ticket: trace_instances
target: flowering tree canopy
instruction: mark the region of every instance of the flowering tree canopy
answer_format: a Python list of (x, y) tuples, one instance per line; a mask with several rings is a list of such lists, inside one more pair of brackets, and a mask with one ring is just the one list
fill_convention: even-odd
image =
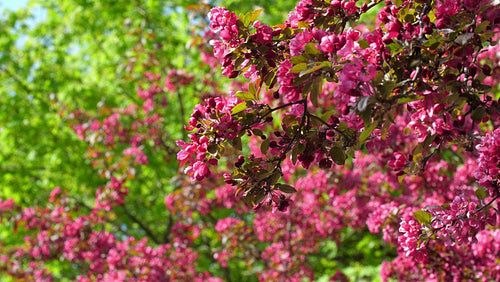
[[(480, 0), (358, 1), (301, 0), (280, 24), (265, 23), (279, 18), (268, 4), (262, 10), (242, 5), (240, 16), (226, 7), (202, 4), (165, 6), (161, 1), (119, 6), (103, 1), (93, 7), (74, 2), (65, 6), (41, 5), (49, 15), (90, 9), (65, 27), (81, 36), (75, 48), (50, 20), (37, 25), (31, 36), (37, 36), (36, 28), (54, 33), (25, 43), (35, 55), (19, 62), (3, 56), (2, 78), (10, 88), (6, 100), (20, 110), (29, 103), (47, 116), (54, 141), (43, 140), (44, 148), (58, 148), (53, 158), (65, 160), (84, 170), (78, 183), (69, 181), (70, 177), (49, 177), (63, 182), (36, 197), (9, 188), (0, 198), (0, 272), (11, 278), (42, 281), (66, 279), (85, 281), (287, 281), (371, 279), (410, 281), (500, 281), (500, 211), (500, 88), (500, 5), (495, 1)], [(113, 20), (87, 31), (85, 18), (98, 14), (112, 15)], [(68, 146), (87, 162), (84, 167), (58, 143), (58, 131), (64, 128)], [(21, 11), (4, 20), (13, 38), (24, 15)], [(45, 67), (56, 62), (67, 79), (51, 78), (52, 70)], [(69, 63), (80, 55), (92, 59), (76, 67)], [(0, 41), (8, 51), (16, 44), (12, 38)], [(92, 91), (112, 92), (94, 102)], [(20, 130), (15, 122), (0, 133)], [(16, 141), (22, 153), (29, 142)], [(89, 90), (82, 91), (81, 81), (89, 81)], [(4, 161), (15, 153), (5, 150)], [(39, 85), (33, 82), (44, 79), (49, 82)], [(65, 46), (66, 56), (56, 49)], [(102, 72), (108, 82), (98, 79)], [(81, 90), (85, 98), (75, 98)]]

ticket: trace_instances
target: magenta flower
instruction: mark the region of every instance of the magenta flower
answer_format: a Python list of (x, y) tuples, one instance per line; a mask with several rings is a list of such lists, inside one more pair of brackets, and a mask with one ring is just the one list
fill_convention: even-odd
[(375, 78), (376, 74), (376, 66), (372, 65), (373, 64), (368, 64), (368, 65), (362, 68), (361, 71), (358, 72), (357, 77), (361, 82), (368, 82)]
[(193, 165), (186, 168), (185, 173), (192, 176), (190, 177), (193, 179), (197, 179), (195, 180), (200, 181), (204, 178), (210, 174), (210, 172), (206, 163), (201, 161), (196, 161)]
[(399, 170), (403, 169), (406, 164), (407, 161), (405, 156), (402, 154), (398, 152), (395, 152), (393, 155), (394, 159), (389, 161), (388, 164), (391, 167), (395, 170)]
[(308, 43), (310, 42), (313, 37), (313, 35), (308, 31), (306, 30), (298, 34), (291, 40), (290, 41), (290, 55), (293, 56), (297, 56), (301, 54), (304, 50), (304, 46)]

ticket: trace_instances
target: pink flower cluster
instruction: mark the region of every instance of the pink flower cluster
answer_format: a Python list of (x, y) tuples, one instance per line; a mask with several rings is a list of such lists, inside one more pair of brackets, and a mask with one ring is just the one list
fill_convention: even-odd
[[(65, 260), (82, 268), (80, 281), (100, 280), (211, 281), (208, 273), (197, 273), (197, 256), (207, 254), (211, 266), (229, 271), (237, 265), (267, 281), (315, 279), (310, 259), (322, 251), (328, 241), (341, 246), (344, 231), (383, 233), (383, 239), (397, 246), (399, 255), (392, 261), (383, 263), (381, 271), (382, 280), (395, 279), (405, 281), (500, 280), (498, 226), (499, 129), (489, 132), (474, 149), (476, 135), (482, 135), (485, 122), (497, 128), (495, 96), (476, 92), (480, 87), (470, 69), (484, 42), (475, 38), (463, 46), (448, 37), (451, 32), (456, 36), (471, 34), (484, 18), (473, 18), (473, 2), (440, 1), (433, 7), (408, 1), (397, 4), (387, 0), (379, 15), (380, 25), (373, 33), (347, 28), (345, 23), (367, 9), (367, 5), (357, 8), (354, 1), (318, 1), (304, 0), (299, 3), (286, 24), (272, 28), (258, 22), (243, 28), (234, 13), (219, 7), (210, 11), (211, 27), (224, 40), (213, 42), (215, 54), (222, 60), (225, 75), (232, 77), (242, 74), (255, 82), (267, 80), (268, 91), (261, 90), (269, 105), (255, 103), (242, 113), (251, 120), (247, 126), (240, 125), (242, 115), (232, 115), (231, 111), (239, 101), (235, 98), (211, 97), (196, 107), (189, 121), (190, 142), (178, 141), (181, 151), (176, 155), (190, 177), (175, 177), (180, 187), (164, 198), (168, 212), (168, 236), (154, 247), (145, 240), (119, 239), (117, 234), (99, 230), (114, 207), (124, 204), (128, 190), (122, 168), (132, 172), (133, 165), (149, 163), (142, 149), (153, 139), (156, 146), (163, 141), (159, 96), (160, 75), (144, 74), (151, 84), (138, 94), (144, 101), (141, 113), (136, 105), (120, 111), (106, 109), (104, 119), (86, 118), (83, 113), (77, 113), (84, 122), (74, 126), (79, 135), (93, 145), (118, 146), (116, 152), (134, 160), (120, 168), (120, 161), (102, 162), (110, 168), (103, 175), (111, 180), (96, 192), (94, 212), (87, 216), (77, 215), (64, 200), (65, 193), (57, 188), (50, 195), (49, 208), (20, 208), (11, 201), (0, 201), (0, 220), (15, 223), (15, 228), (37, 230), (37, 234), (28, 236), (23, 245), (0, 249), (0, 269), (17, 278), (51, 279), (41, 260)], [(222, 175), (230, 185), (242, 179), (258, 183), (240, 194), (249, 194), (270, 182), (268, 174), (277, 170), (286, 181), (293, 181), (298, 192), (289, 198), (271, 187), (257, 197), (255, 216), (248, 216), (249, 208), (238, 202), (233, 189), (222, 182)], [(240, 155), (234, 163), (228, 162), (226, 167), (240, 169), (236, 177), (227, 171), (208, 168), (235, 151), (222, 145), (244, 134), (252, 135), (251, 156)], [(250, 119), (271, 108), (271, 102), (283, 110), (281, 129)], [(190, 80), (181, 72), (174, 72), (165, 82), (166, 89), (174, 90)], [(309, 100), (311, 83), (328, 79), (318, 94), (319, 104)], [(468, 27), (453, 30), (462, 23), (453, 17), (459, 13), (462, 19), (475, 19)], [(470, 119), (472, 109), (486, 109), (485, 118)], [(427, 224), (413, 212), (424, 209), (431, 219)], [(477, 182), (490, 190), (486, 197), (474, 185), (473, 171)], [(92, 158), (99, 159), (104, 151), (95, 146)], [(436, 20), (430, 20), (424, 6), (435, 11)], [(488, 34), (498, 22), (493, 19), (486, 28)], [(332, 279), (346, 280), (345, 275), (338, 271)], [(443, 46), (428, 48), (430, 38)], [(259, 145), (269, 139), (267, 154)], [(212, 175), (217, 176), (202, 184), (195, 183)], [(334, 166), (332, 161), (340, 159), (345, 165)], [(295, 149), (296, 161), (286, 155)], [(194, 246), (208, 250), (196, 254)], [(206, 82), (207, 86), (216, 88), (217, 82)], [(316, 162), (322, 170), (311, 169)], [(286, 213), (266, 213), (269, 209)], [(297, 170), (298, 163), (308, 172)], [(413, 12), (404, 17), (399, 15), (408, 11)], [(13, 217), (17, 208), (23, 212)]]
[(419, 142), (424, 142), (428, 135), (448, 135), (453, 129), (451, 125), (446, 121), (451, 119), (449, 113), (444, 111), (445, 105), (443, 104), (436, 104), (429, 108), (424, 102), (419, 101), (417, 102), (413, 102), (411, 106), (418, 110), (412, 114), (411, 122), (407, 125), (417, 133), (417, 137)]
[(100, 187), (96, 192), (96, 196), (95, 201), (96, 205), (95, 208), (95, 212), (102, 210), (109, 211), (115, 206), (123, 204), (125, 202), (125, 198), (128, 193), (128, 188), (124, 186), (125, 180), (119, 180), (112, 176), (110, 180), (105, 187)]
[(169, 70), (165, 79), (165, 87), (166, 87), (168, 91), (175, 92), (173, 91), (178, 91), (179, 87), (188, 85), (189, 84), (194, 80), (194, 75), (188, 73), (184, 70), (174, 69), (173, 70)]
[(472, 245), (472, 252), (476, 259), (477, 260), (481, 261), (482, 267), (483, 272), (480, 277), (481, 279), (486, 280), (490, 277), (496, 280), (500, 279), (500, 265), (495, 262), (499, 252), (500, 252), (500, 229), (494, 230), (484, 230), (480, 232), (476, 235), (477, 242)]
[(421, 262), (425, 261), (427, 254), (427, 250), (423, 242), (420, 237), (422, 233), (421, 231), (422, 227), (413, 216), (409, 215), (405, 215), (402, 219), (399, 230), (400, 233), (402, 233), (398, 238), (398, 243), (404, 254), (408, 256), (414, 257), (416, 261)]
[(279, 65), (277, 75), (277, 81), (281, 86), (277, 92), (285, 97), (285, 101), (289, 102), (293, 102), (298, 101), (301, 97), (302, 87), (299, 85), (294, 85), (293, 80), (299, 75), (297, 74), (289, 72), (293, 66), (289, 60), (285, 60)]
[(435, 209), (431, 210), (433, 217), (431, 224), (431, 227), (436, 230), (439, 236), (444, 238), (446, 244), (456, 244), (462, 245), (477, 241), (476, 240), (476, 235), (479, 231), (484, 230), (488, 223), (495, 227), (496, 223), (496, 216), (494, 211), (491, 211), (486, 214), (478, 210), (480, 206), (476, 201), (468, 201), (462, 196), (457, 196), (450, 204), (448, 209)]
[(254, 28), (256, 29), (255, 33), (251, 36), (253, 40), (262, 44), (268, 44), (272, 43), (273, 35), (273, 30), (269, 25), (263, 24), (262, 25), (260, 21), (256, 21), (254, 24)]
[(234, 12), (228, 10), (224, 7), (216, 7), (209, 12), (208, 16), (211, 22), (210, 27), (214, 32), (219, 32), (219, 36), (232, 47), (234, 47), (240, 43), (242, 43), (238, 39), (238, 28), (236, 24), (238, 20)]
[(402, 154), (398, 152), (393, 153), (394, 159), (389, 161), (388, 164), (388, 165), (394, 169), (394, 170), (399, 171), (405, 167), (407, 163), (406, 157)]
[(393, 243), (397, 243), (397, 239), (392, 235), (395, 234), (395, 225), (394, 223), (398, 217), (399, 210), (400, 208), (398, 204), (394, 202), (384, 204), (375, 209), (369, 216), (366, 222), (366, 224), (370, 232), (375, 233), (379, 233), (382, 228), (383, 234), (383, 240)]
[[(143, 101), (142, 108), (133, 103), (123, 108), (111, 108), (105, 105), (101, 106), (100, 111), (96, 114), (92, 114), (81, 111), (75, 111), (68, 117), (68, 122), (81, 139), (89, 143), (88, 153), (92, 164), (98, 170), (100, 174), (108, 179), (112, 177), (121, 178), (134, 177), (136, 172), (135, 165), (148, 165), (150, 157), (154, 158), (163, 155), (149, 156), (144, 152), (164, 150), (170, 155), (174, 145), (166, 145), (170, 138), (166, 133), (162, 112), (168, 104), (164, 88), (160, 86), (161, 76), (150, 72), (144, 72), (143, 79), (145, 87), (138, 87), (137, 96)], [(183, 79), (171, 82), (176, 84), (188, 83), (190, 79)], [(145, 142), (149, 139), (153, 142)], [(164, 160), (170, 157), (165, 156)]]
[(290, 53), (291, 56), (297, 56), (301, 55), (304, 51), (304, 46), (308, 43), (313, 39), (313, 34), (307, 30), (304, 31), (299, 33), (292, 39), (291, 39), (289, 43)]
[(148, 164), (148, 160), (146, 155), (144, 153), (141, 148), (135, 147), (131, 147), (124, 150), (123, 153), (124, 156), (131, 156), (135, 157), (135, 162), (140, 165), (146, 165)]
[(344, 35), (337, 36), (336, 34), (330, 34), (332, 35), (327, 35), (322, 38), (321, 41), (320, 46), (319, 44), (321, 52), (329, 53), (340, 50), (345, 45), (346, 41), (346, 39)]
[(487, 188), (491, 197), (497, 197), (500, 193), (499, 188), (500, 190), (500, 128), (496, 128), (493, 132), (488, 132), (482, 139), (480, 144), (475, 147), (479, 152), (478, 167), (474, 174), (474, 176), (479, 184)]
[(205, 104), (198, 104), (195, 108), (189, 120), (189, 125), (188, 130), (196, 130), (196, 132), (188, 135), (191, 140), (191, 144), (183, 141), (177, 141), (177, 145), (183, 148), (177, 153), (177, 160), (179, 160), (182, 166), (187, 162), (191, 163), (184, 171), (194, 180), (201, 180), (211, 175), (208, 165), (217, 165), (218, 161), (216, 157), (217, 152), (209, 152), (209, 146), (218, 146), (222, 141), (234, 139), (241, 128), (240, 124), (232, 118), (231, 111), (237, 102), (237, 98), (229, 98), (217, 97), (205, 99)]
[[(0, 249), (0, 271), (20, 279), (35, 279), (39, 281), (53, 281), (52, 275), (44, 265), (44, 261), (57, 260), (65, 260), (74, 265), (82, 266), (76, 281), (165, 281), (170, 279), (182, 281), (221, 281), (212, 277), (207, 273), (197, 273), (196, 266), (197, 253), (188, 246), (193, 239), (189, 233), (176, 232), (176, 238), (173, 244), (161, 244), (155, 247), (150, 246), (147, 239), (137, 240), (131, 236), (121, 241), (113, 234), (105, 231), (98, 226), (103, 219), (94, 215), (73, 217), (76, 209), (62, 206), (56, 201), (54, 208), (27, 208), (23, 210), (23, 215), (19, 220), (14, 216), (8, 220), (18, 220), (18, 225), (37, 232), (35, 236), (26, 236), (24, 245), (19, 245), (9, 249)], [(178, 244), (185, 241), (189, 244)], [(60, 190), (56, 188), (54, 194)], [(31, 263), (24, 264), (25, 260)]]
[(361, 96), (362, 92), (358, 89), (364, 84), (372, 80), (376, 75), (376, 67), (371, 64), (365, 65), (362, 60), (357, 58), (353, 58), (351, 64), (345, 64), (340, 75), (339, 76), (339, 80), (343, 82), (339, 86), (339, 90), (347, 95), (354, 96)]

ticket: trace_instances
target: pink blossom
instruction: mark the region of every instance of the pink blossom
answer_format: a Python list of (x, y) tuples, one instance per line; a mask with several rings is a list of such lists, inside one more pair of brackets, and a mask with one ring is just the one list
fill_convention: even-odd
[(290, 41), (290, 52), (291, 56), (297, 56), (301, 54), (304, 50), (304, 46), (308, 43), (310, 42), (313, 37), (311, 33), (306, 30), (298, 34), (291, 40)]
[(61, 192), (61, 188), (59, 187), (55, 187), (52, 191), (50, 195), (49, 200), (50, 202), (54, 202), (58, 196), (59, 196)]
[(394, 169), (395, 170), (401, 170), (405, 166), (407, 162), (406, 157), (402, 154), (398, 152), (396, 152), (392, 155), (394, 156), (394, 160), (389, 161), (388, 165)]
[(124, 150), (123, 153), (126, 156), (135, 156), (135, 162), (140, 165), (144, 165), (148, 164), (148, 159), (147, 157), (141, 149), (137, 147), (131, 147)]

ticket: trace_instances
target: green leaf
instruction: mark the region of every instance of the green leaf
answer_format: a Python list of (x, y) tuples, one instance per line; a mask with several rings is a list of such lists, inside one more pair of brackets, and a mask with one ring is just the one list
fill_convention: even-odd
[(421, 211), (415, 211), (413, 214), (416, 220), (422, 225), (430, 225), (432, 217), (432, 214), (424, 211), (419, 210)]
[(398, 181), (400, 184), (404, 184), (403, 180), (405, 179), (406, 175), (404, 174), (399, 176), (398, 177)]
[(397, 101), (398, 104), (405, 104), (411, 102), (412, 102), (423, 99), (423, 96), (410, 95), (407, 97), (399, 98)]
[(422, 144), (423, 149), (424, 148), (428, 148), (433, 141), (435, 140), (436, 136), (437, 135), (428, 135)]
[(312, 84), (312, 87), (310, 95), (310, 99), (313, 106), (318, 107), (318, 96), (321, 94), (323, 82), (323, 78), (321, 76), (315, 78)]
[(364, 124), (366, 124), (370, 123), (372, 116), (372, 111), (371, 107), (367, 107), (369, 108), (365, 108), (364, 111), (360, 112), (360, 115), (363, 120)]
[(234, 138), (231, 142), (234, 148), (235, 148), (240, 151), (242, 150), (242, 142), (240, 137), (235, 137), (237, 138)]
[(412, 151), (412, 155), (415, 157), (416, 156), (421, 155), (423, 148), (423, 146), (420, 142)]
[(316, 55), (320, 54), (320, 51), (316, 48), (316, 44), (312, 43), (307, 43), (305, 46), (305, 53), (311, 55)]
[(250, 21), (251, 22), (255, 21), (260, 14), (263, 10), (264, 9), (258, 9), (258, 10), (251, 12), (250, 12), (246, 14), (248, 18)]
[(475, 194), (479, 200), (482, 200), (489, 196), (488, 192), (485, 188), (481, 187), (479, 187), (475, 192)]
[[(235, 98), (236, 97), (242, 100), (246, 101), (250, 101), (255, 99), (255, 98), (254, 94), (248, 93), (250, 92), (239, 91), (235, 94)], [(245, 109), (244, 107), (243, 111)]]
[(306, 21), (299, 21), (297, 24), (298, 28), (303, 29), (308, 28), (310, 25), (310, 23)]
[(264, 80), (265, 84), (269, 87), (268, 88), (272, 87), (275, 81), (276, 81), (275, 76), (276, 78), (276, 73), (273, 71), (269, 72), (265, 77)]
[(335, 110), (331, 110), (329, 111), (328, 111), (323, 114), (322, 113), (321, 119), (326, 122), (329, 120), (332, 115), (336, 113), (336, 111)]
[(297, 147), (297, 151), (299, 155), (300, 154), (304, 152), (305, 150), (305, 145), (301, 143), (298, 143), (296, 147)]
[(487, 85), (479, 84), (481, 85), (479, 85), (476, 87), (479, 91), (484, 92), (489, 92), (492, 88), (491, 86)]
[(260, 189), (256, 191), (254, 195), (253, 203), (254, 205), (258, 203), (262, 202), (262, 199), (263, 201), (266, 195), (265, 191), (262, 189)]
[(438, 48), (439, 46), (443, 44), (444, 43), (440, 40), (435, 38), (430, 38), (428, 41), (423, 43), (422, 46), (427, 47), (428, 47), (434, 50)]
[(295, 65), (301, 63), (305, 63), (309, 60), (303, 55), (298, 55), (300, 56), (295, 56), (290, 58), (290, 62)]
[(303, 77), (303, 76), (314, 72), (320, 69), (327, 67), (331, 67), (331, 63), (327, 62), (328, 61), (324, 61), (306, 70), (300, 72), (299, 77)]
[(305, 82), (306, 84), (307, 79), (308, 81), (310, 77), (308, 76), (302, 76), (298, 75), (300, 76), (292, 80), (292, 82), (294, 86), (300, 86), (304, 85)]
[(358, 43), (362, 49), (366, 49), (370, 46), (369, 45), (366, 39), (362, 39), (358, 41)]
[(231, 110), (231, 114), (233, 115), (245, 110), (247, 107), (247, 106), (246, 102), (243, 102), (238, 104)]
[(399, 14), (398, 12), (399, 16), (399, 19), (401, 19), (405, 17), (408, 13), (409, 9), (409, 6), (405, 6), (404, 8), (400, 9)]
[(259, 136), (259, 137), (263, 135), (263, 131), (259, 129), (252, 129), (252, 133), (257, 136)]
[(477, 26), (476, 27), (474, 31), (477, 34), (481, 33), (489, 26), (490, 22), (486, 20), (482, 22), (480, 22), (482, 23)]
[(257, 93), (256, 88), (254, 83), (250, 83), (249, 86), (249, 93), (251, 93), (255, 98), (256, 91)]
[(404, 18), (404, 22), (414, 22), (415, 20), (415, 19), (414, 15), (411, 14), (407, 14)]
[(307, 63), (300, 63), (298, 64), (293, 66), (290, 70), (291, 73), (301, 73), (299, 72), (303, 71), (307, 69)]
[(474, 121), (479, 121), (483, 119), (486, 115), (486, 112), (484, 108), (480, 107), (478, 107), (472, 112), (471, 119), (476, 120)]
[(244, 23), (245, 27), (247, 27), (256, 20), (258, 16), (263, 10), (264, 9), (260, 9), (252, 12), (250, 12), (240, 17), (239, 19)]
[(295, 188), (289, 185), (285, 184), (276, 184), (275, 187), (276, 188), (281, 191), (285, 193), (295, 193), (298, 191)]
[(298, 123), (299, 118), (297, 116), (293, 115), (286, 115), (282, 120), (282, 124), (285, 125), (290, 125), (294, 123)]
[(430, 22), (434, 23), (436, 19), (435, 12), (434, 10), (431, 10), (428, 15), (429, 17)]
[(386, 140), (387, 135), (389, 127), (391, 126), (391, 123), (390, 122), (386, 122), (383, 125), (382, 129), (381, 127), (381, 136), (382, 140)]
[(270, 177), (268, 181), (268, 184), (271, 185), (275, 185), (281, 177), (281, 173), (279, 171), (275, 171)]
[(389, 81), (385, 81), (379, 86), (378, 87), (382, 95), (382, 96), (387, 97), (393, 91), (396, 86), (396, 84), (394, 81), (390, 80)]
[(307, 97), (310, 92), (312, 88), (312, 81), (307, 82), (303, 87), (302, 92), (302, 97), (305, 98)]
[(360, 135), (359, 139), (360, 143), (363, 143), (371, 134), (376, 127), (378, 123), (378, 122), (375, 121), (366, 127), (365, 129)]
[(339, 146), (335, 146), (331, 148), (330, 153), (329, 151), (330, 156), (335, 163), (339, 165), (343, 165), (345, 164), (346, 156), (343, 149)]
[(403, 47), (400, 44), (396, 43), (389, 43), (391, 44), (387, 44), (386, 47), (390, 50), (393, 55), (401, 53), (403, 51)]

